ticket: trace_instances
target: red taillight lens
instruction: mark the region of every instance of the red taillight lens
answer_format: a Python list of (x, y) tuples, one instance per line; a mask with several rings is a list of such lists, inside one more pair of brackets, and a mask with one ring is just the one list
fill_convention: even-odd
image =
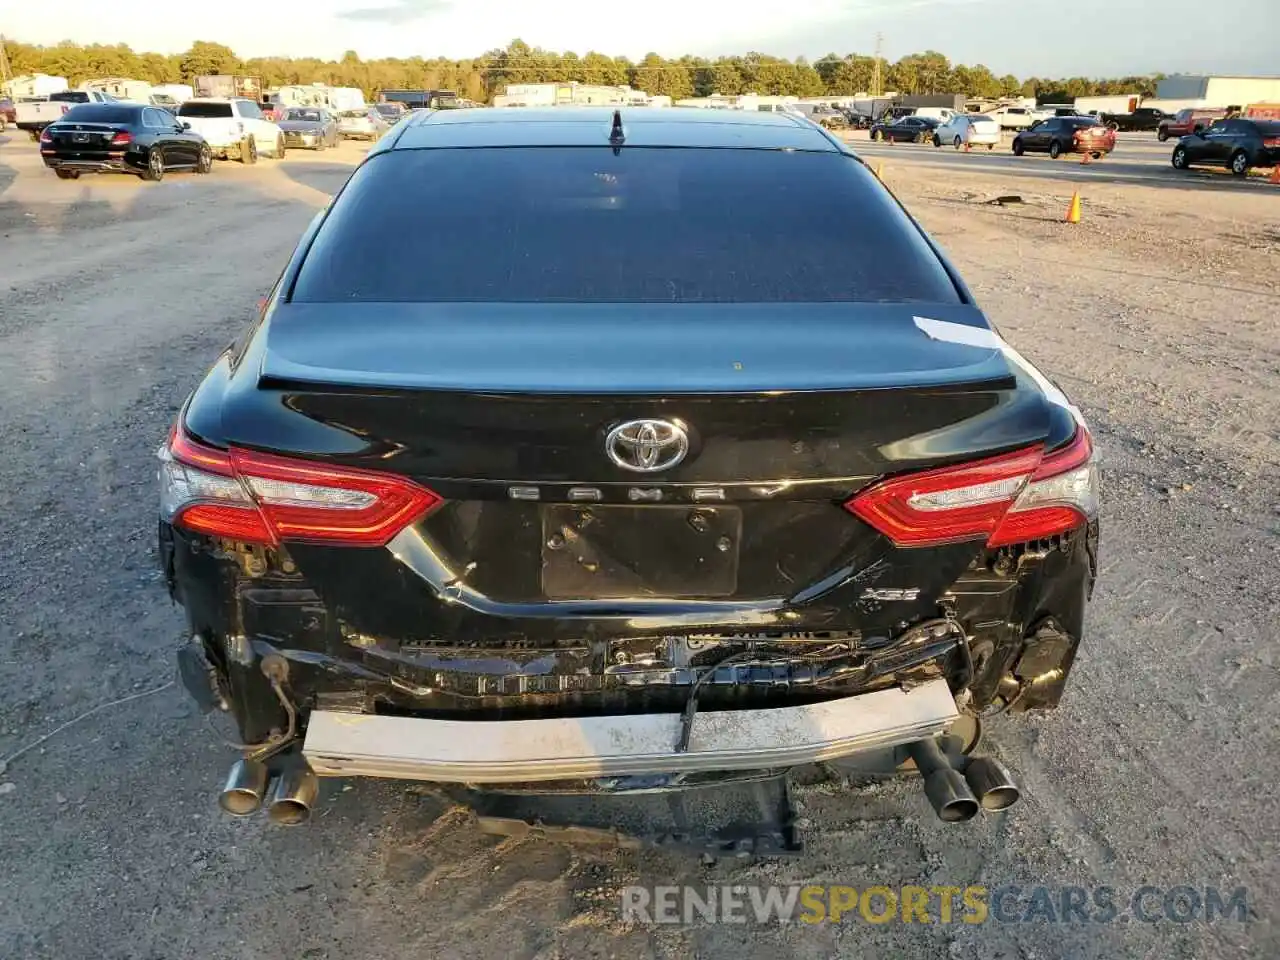
[(122, 131), (114, 134), (111, 140), (111, 146), (120, 146), (127, 145), (132, 142), (132, 135), (128, 132)]
[(1269, 148), (1280, 148), (1280, 136), (1275, 138), (1267, 138), (1263, 141), (1265, 146)]
[(1082, 424), (1068, 446), (1047, 456), (1037, 447), (967, 464), (891, 478), (857, 494), (844, 507), (902, 547), (932, 546), (983, 538), (992, 547), (1057, 535), (1081, 525), (1097, 513), (1096, 471), (1091, 461), (1091, 442)]
[(39, 141), (42, 144), (52, 144), (52, 135), (49, 129), (46, 127), (40, 132)]
[(439, 496), (402, 477), (372, 471), (336, 467), (238, 449), (223, 451), (198, 444), (178, 430), (161, 451), (162, 512), (177, 526), (204, 533), (251, 542), (275, 544), (287, 540), (354, 546), (381, 546), (440, 502)]
[(927, 546), (990, 537), (1041, 461), (1042, 448), (1036, 447), (981, 461), (901, 476), (884, 481), (860, 493), (845, 504), (846, 508), (901, 546)]

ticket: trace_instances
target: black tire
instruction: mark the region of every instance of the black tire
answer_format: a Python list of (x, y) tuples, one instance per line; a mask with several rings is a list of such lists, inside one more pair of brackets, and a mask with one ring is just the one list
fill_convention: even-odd
[(1188, 154), (1185, 148), (1180, 145), (1174, 149), (1171, 160), (1174, 169), (1185, 170), (1190, 166)]
[(1061, 155), (1062, 147), (1059, 141), (1055, 140), (1050, 142), (1049, 151), (1049, 157), (1056, 160)]
[(995, 146), (995, 144), (988, 144), (988, 149), (989, 151), (993, 151)]
[(32, 141), (37, 142), (40, 140), (40, 135), (41, 131), (35, 130), (29, 131), (29, 136)]
[(962, 147), (962, 140), (960, 136), (956, 135), (953, 141), (953, 145), (956, 150), (960, 150)]
[(1024, 153), (1024, 147), (1022, 143), (1019, 139), (1015, 138), (1012, 143), (1012, 153), (1016, 156), (1022, 156)]
[(278, 160), (282, 160), (285, 158), (287, 148), (283, 137), (278, 137), (276, 142), (275, 159)]
[(55, 169), (55, 173), (58, 178), (64, 180), (75, 180), (79, 178), (80, 174), (78, 171), (61, 169)]
[(1244, 150), (1237, 150), (1231, 157), (1229, 163), (1229, 168), (1234, 175), (1243, 177), (1247, 175), (1251, 166), (1249, 158), (1247, 154)]
[(195, 169), (196, 174), (207, 174), (211, 173), (213, 166), (213, 158), (211, 150), (207, 144), (203, 144), (200, 148)]
[(251, 134), (241, 145), (240, 154), (240, 163), (247, 165), (251, 165), (256, 163), (258, 159), (258, 152), (255, 140)]
[(165, 166), (162, 151), (153, 146), (148, 152), (147, 165), (141, 175), (143, 179), (152, 182), (158, 182), (164, 178)]
[(938, 149), (941, 145), (941, 140), (936, 133), (933, 137), (933, 145)]
[(1169, 138), (1169, 134), (1167, 129), (1160, 128), (1157, 132), (1157, 138), (1159, 142), (1166, 142)]

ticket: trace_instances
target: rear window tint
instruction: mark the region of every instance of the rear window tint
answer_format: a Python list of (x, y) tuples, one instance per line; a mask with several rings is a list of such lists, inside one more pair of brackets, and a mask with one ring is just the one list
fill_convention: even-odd
[(228, 118), (233, 116), (232, 108), (230, 103), (198, 103), (187, 101), (180, 106), (178, 112), (179, 116), (199, 118)]
[(59, 119), (63, 122), (85, 122), (119, 124), (128, 124), (138, 122), (139, 111), (135, 108), (124, 107), (104, 104), (81, 104), (70, 109)]
[(305, 259), (292, 298), (304, 302), (374, 301), (641, 302), (904, 301), (959, 302), (959, 294), (935, 254), (900, 208), (858, 161), (842, 154), (740, 149), (589, 148), (403, 149), (376, 156), (358, 170), (338, 198)]

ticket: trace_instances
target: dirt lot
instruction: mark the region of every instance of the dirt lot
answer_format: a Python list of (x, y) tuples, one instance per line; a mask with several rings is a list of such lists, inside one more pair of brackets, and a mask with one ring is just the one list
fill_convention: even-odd
[[(11, 761), (0, 775), (0, 953), (4, 958), (155, 958), (754, 957), (1159, 958), (1280, 955), (1280, 843), (1271, 778), (1280, 761), (1277, 637), (1280, 597), (1280, 188), (1219, 178), (1130, 177), (1118, 156), (1084, 177), (1077, 166), (1029, 158), (1017, 167), (979, 155), (941, 162), (929, 148), (881, 148), (885, 180), (949, 251), (1006, 336), (1072, 393), (1092, 422), (1105, 467), (1104, 570), (1066, 703), (1053, 715), (995, 725), (996, 750), (1021, 777), (1026, 798), (1011, 814), (953, 827), (936, 822), (914, 784), (800, 790), (810, 852), (781, 863), (708, 865), (668, 853), (602, 852), (488, 838), (432, 794), (392, 784), (330, 785), (312, 826), (294, 832), (219, 816), (213, 797), (231, 757), (174, 686), (101, 711)], [(94, 706), (167, 683), (184, 619), (166, 600), (154, 569), (154, 448), (203, 368), (250, 316), (302, 229), (360, 155), (358, 148), (249, 167), (220, 163), (209, 178), (173, 174), (157, 186), (121, 178), (60, 182), (41, 169), (30, 142), (0, 137), (0, 507), (0, 758), (7, 757)], [(620, 886), (675, 882), (1112, 886), (1122, 902), (1141, 885), (1249, 888), (1250, 922), (901, 924), (624, 926), (617, 918)], [(1073, 187), (1084, 195), (1084, 223), (1060, 223)], [(1015, 192), (1025, 203), (991, 207), (982, 200)]]

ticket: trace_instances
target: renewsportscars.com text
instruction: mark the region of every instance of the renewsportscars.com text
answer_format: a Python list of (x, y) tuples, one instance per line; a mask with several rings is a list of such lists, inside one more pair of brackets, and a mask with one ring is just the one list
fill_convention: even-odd
[(1166, 887), (1143, 886), (1129, 892), (1106, 886), (986, 885), (952, 886), (865, 886), (799, 884), (786, 886), (751, 885), (626, 887), (621, 890), (621, 919), (644, 924), (741, 923), (833, 923), (910, 924), (1061, 923), (1069, 924), (1246, 922), (1251, 915), (1247, 888), (1177, 885)]

